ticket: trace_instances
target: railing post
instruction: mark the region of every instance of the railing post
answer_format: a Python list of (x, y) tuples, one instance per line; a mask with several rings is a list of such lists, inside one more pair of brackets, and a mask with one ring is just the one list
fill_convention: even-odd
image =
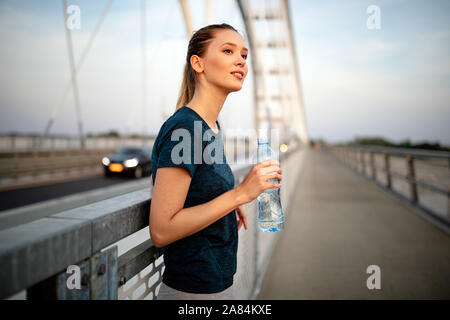
[[(12, 151), (16, 151), (16, 136), (17, 135), (13, 134), (11, 136), (11, 149)], [(449, 160), (449, 167), (450, 165), (450, 158)]]
[[(79, 268), (79, 273), (75, 274), (78, 270), (68, 273), (67, 269), (53, 276), (30, 287), (26, 290), (27, 300), (90, 300), (90, 262), (88, 258), (87, 260), (77, 264)], [(79, 280), (72, 280), (76, 277), (79, 277), (80, 285), (79, 289), (76, 288), (70, 289), (68, 283)]]
[(117, 246), (113, 246), (113, 247), (105, 251), (99, 253), (91, 257), (91, 295), (90, 300), (118, 300), (118, 286), (119, 282), (118, 275), (118, 261), (117, 259), (118, 255)]
[[(32, 300), (118, 300), (118, 284), (119, 286), (118, 272), (117, 245), (107, 250), (98, 253), (92, 256), (88, 259), (74, 266), (79, 268), (80, 271), (78, 275), (69, 273), (65, 270), (27, 289), (27, 299)], [(81, 285), (80, 289), (75, 288), (69, 288), (68, 280), (71, 282), (81, 281)], [(75, 276), (79, 280), (74, 280)]]
[(362, 166), (362, 172), (365, 176), (366, 172), (365, 159), (365, 153), (363, 149), (360, 149), (361, 162)]
[(389, 155), (387, 152), (383, 152), (384, 161), (385, 163), (386, 181), (386, 186), (390, 189), (392, 186), (390, 170)]
[(448, 190), (447, 197), (447, 214), (449, 221), (450, 219), (450, 187), (448, 187), (447, 192)]
[(410, 192), (411, 200), (416, 203), (418, 202), (417, 185), (415, 178), (414, 159), (412, 155), (408, 154), (406, 157), (407, 162), (408, 174), (408, 178), (410, 186)]
[(370, 162), (372, 177), (372, 179), (376, 181), (376, 170), (374, 156), (374, 152), (372, 151), (370, 151)]

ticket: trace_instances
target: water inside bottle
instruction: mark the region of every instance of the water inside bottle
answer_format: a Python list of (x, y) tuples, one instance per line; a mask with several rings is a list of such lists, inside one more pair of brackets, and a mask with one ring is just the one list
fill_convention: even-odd
[[(267, 189), (259, 195), (257, 199), (258, 207), (258, 225), (260, 230), (264, 232), (276, 232), (284, 229), (284, 217), (281, 205), (280, 190), (279, 188), (270, 188), (272, 189)], [(274, 159), (278, 160), (277, 156), (269, 146), (267, 137), (264, 135), (258, 138), (258, 148), (256, 154), (254, 155), (259, 163), (260, 162), (269, 159)], [(270, 179), (270, 182), (279, 183), (278, 179)]]

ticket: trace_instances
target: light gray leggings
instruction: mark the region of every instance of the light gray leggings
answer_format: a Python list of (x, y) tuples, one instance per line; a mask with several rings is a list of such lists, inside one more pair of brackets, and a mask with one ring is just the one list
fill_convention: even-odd
[(205, 294), (188, 293), (188, 292), (179, 291), (170, 287), (163, 283), (162, 283), (158, 294), (156, 300), (235, 300), (233, 289), (233, 285), (223, 291), (217, 293)]

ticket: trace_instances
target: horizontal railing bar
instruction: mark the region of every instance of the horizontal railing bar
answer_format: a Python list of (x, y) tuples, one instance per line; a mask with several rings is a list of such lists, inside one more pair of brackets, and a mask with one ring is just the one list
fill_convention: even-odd
[[(411, 183), (412, 183), (430, 190), (448, 197), (450, 198), (450, 190), (445, 190), (439, 187), (406, 175), (401, 174), (394, 171), (389, 170), (389, 175), (393, 177), (399, 178)], [(386, 168), (384, 167), (369, 164), (367, 168), (372, 168), (376, 171), (381, 171), (385, 173), (387, 172)], [(345, 147), (336, 147), (339, 148), (354, 149), (356, 150), (361, 149), (361, 146), (357, 147), (351, 146)], [(434, 156), (438, 158), (446, 157), (441, 155), (439, 156)], [(401, 155), (412, 155), (408, 152)], [(421, 152), (420, 155), (424, 157), (424, 153)], [(367, 147), (372, 151), (372, 146)], [(357, 161), (357, 165), (359, 165), (359, 161)], [(367, 172), (362, 172), (365, 174)], [(383, 148), (384, 152), (386, 152)]]
[(77, 208), (68, 210), (51, 216), (60, 218), (85, 220), (91, 222), (92, 226), (92, 250), (95, 252), (100, 250), (139, 230), (148, 226), (152, 187), (143, 189)]
[(116, 150), (115, 148), (108, 148), (104, 149), (66, 149), (44, 150), (19, 150), (11, 152), (12, 151), (0, 151), (0, 159), (14, 159), (15, 161), (20, 160), (38, 158), (42, 158), (46, 159), (51, 158), (59, 158), (71, 156), (95, 156), (100, 154), (112, 152)]
[(446, 158), (450, 159), (450, 152), (442, 151), (433, 151), (422, 149), (401, 148), (389, 147), (379, 146), (357, 145), (352, 145), (350, 146), (344, 146), (344, 148), (359, 149), (363, 149), (373, 151), (380, 153), (386, 152), (392, 155), (400, 155), (404, 156), (409, 154), (415, 156), (429, 157), (438, 158)]
[(162, 249), (159, 249), (153, 245), (151, 239), (147, 240), (118, 257), (118, 274), (119, 286), (124, 284), (124, 283), (132, 278), (137, 274), (156, 260), (162, 255)]
[(88, 221), (69, 219), (44, 218), (35, 221), (0, 231), (0, 299), (3, 299), (23, 289), (27, 288), (64, 270), (69, 265), (74, 264), (87, 258), (92, 255), (91, 226)]
[[(389, 170), (390, 174), (390, 175), (394, 177), (400, 178), (409, 182), (413, 182), (423, 187), (436, 192), (444, 195), (450, 197), (450, 192), (439, 187), (430, 184), (421, 180), (415, 179), (412, 178), (394, 171)], [(375, 169), (384, 172), (386, 172), (386, 168), (378, 166), (374, 166)], [(369, 166), (368, 164), (368, 168), (371, 168), (370, 164)]]
[(395, 172), (391, 172), (391, 176), (397, 177), (407, 181), (416, 183), (416, 184), (441, 194), (448, 196), (450, 196), (450, 192), (448, 192), (448, 191), (432, 185), (427, 183), (420, 180), (414, 179), (405, 175), (400, 174)]

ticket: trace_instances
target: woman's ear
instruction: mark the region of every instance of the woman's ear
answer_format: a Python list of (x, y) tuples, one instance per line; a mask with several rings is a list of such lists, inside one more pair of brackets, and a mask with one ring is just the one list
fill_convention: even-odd
[(196, 55), (192, 55), (190, 59), (190, 62), (193, 69), (198, 73), (204, 72), (203, 71), (203, 63), (202, 59), (198, 56)]

